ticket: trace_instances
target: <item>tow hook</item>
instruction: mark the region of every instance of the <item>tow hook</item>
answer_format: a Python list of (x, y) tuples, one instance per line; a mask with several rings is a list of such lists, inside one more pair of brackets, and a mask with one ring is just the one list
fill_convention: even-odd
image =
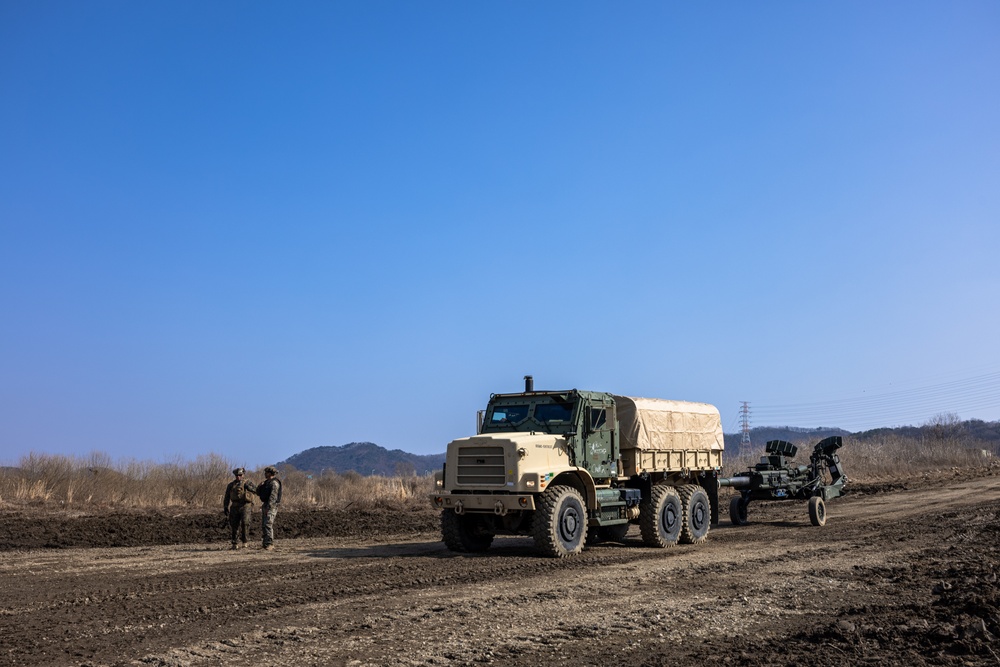
[(462, 502), (458, 501), (455, 506), (454, 510), (456, 514), (460, 515), (464, 514), (464, 506)]
[(495, 514), (501, 516), (505, 516), (507, 513), (507, 509), (501, 501), (497, 501), (495, 505), (494, 510)]

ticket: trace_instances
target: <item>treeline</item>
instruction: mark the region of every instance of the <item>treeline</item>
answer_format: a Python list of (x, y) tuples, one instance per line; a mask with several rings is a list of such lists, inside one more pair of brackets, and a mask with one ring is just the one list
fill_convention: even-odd
[(922, 426), (909, 426), (893, 428), (880, 428), (857, 433), (855, 437), (862, 441), (896, 435), (911, 439), (922, 439), (947, 437), (968, 439), (971, 443), (986, 449), (990, 449), (996, 454), (1000, 454), (1000, 421), (988, 422), (976, 419), (962, 421), (945, 416)]
[[(797, 445), (814, 444), (829, 436), (838, 435), (859, 443), (876, 444), (897, 440), (916, 444), (938, 442), (944, 440), (972, 449), (986, 450), (1000, 457), (1000, 421), (988, 422), (981, 420), (961, 420), (953, 413), (943, 413), (922, 425), (872, 429), (853, 433), (840, 428), (806, 428), (782, 426), (755, 427), (750, 430), (750, 440), (755, 447), (762, 448), (769, 440), (785, 440)], [(736, 452), (740, 449), (741, 433), (725, 434), (725, 444), (727, 452)]]

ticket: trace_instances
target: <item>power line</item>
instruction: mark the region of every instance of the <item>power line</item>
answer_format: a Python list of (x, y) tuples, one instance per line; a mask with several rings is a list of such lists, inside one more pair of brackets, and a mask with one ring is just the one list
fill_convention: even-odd
[(950, 412), (965, 413), (987, 410), (1000, 411), (1000, 370), (957, 380), (922, 385), (900, 391), (886, 391), (847, 398), (783, 404), (769, 404), (765, 402), (755, 402), (755, 413), (759, 420), (784, 425), (797, 423), (811, 426), (824, 425), (851, 425), (857, 428), (874, 428), (928, 420), (937, 414)]

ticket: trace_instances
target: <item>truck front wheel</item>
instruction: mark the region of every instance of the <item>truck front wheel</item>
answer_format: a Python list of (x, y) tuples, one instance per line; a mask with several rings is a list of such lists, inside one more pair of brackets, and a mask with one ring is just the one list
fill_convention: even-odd
[(640, 525), (642, 540), (648, 546), (663, 548), (676, 545), (680, 533), (682, 521), (682, 510), (681, 499), (674, 487), (665, 485), (654, 485), (651, 491), (650, 498), (641, 502), (640, 509)]
[(576, 489), (568, 486), (553, 486), (540, 495), (532, 526), (534, 541), (537, 550), (544, 555), (552, 557), (561, 558), (578, 553), (583, 549), (587, 532), (587, 515), (583, 498)]
[(463, 553), (473, 553), (486, 551), (492, 543), (494, 535), (485, 525), (482, 517), (467, 514), (459, 515), (452, 511), (446, 509), (441, 515), (442, 536), (446, 546), (452, 551)]

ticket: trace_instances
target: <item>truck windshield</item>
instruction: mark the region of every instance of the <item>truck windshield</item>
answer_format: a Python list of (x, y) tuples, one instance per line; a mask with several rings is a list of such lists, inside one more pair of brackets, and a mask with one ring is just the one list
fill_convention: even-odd
[[(515, 403), (514, 400), (526, 400), (521, 397), (502, 397), (490, 404), (483, 428), (486, 432), (496, 433), (513, 431), (559, 433), (567, 433), (576, 430), (575, 423), (577, 401), (575, 397), (565, 394), (540, 394), (529, 398), (526, 403)], [(507, 400), (512, 400), (510, 404), (505, 404)]]
[(573, 404), (540, 404), (535, 406), (534, 416), (537, 421), (548, 424), (554, 422), (567, 422), (571, 420)]
[(527, 418), (529, 409), (529, 405), (516, 405), (512, 406), (498, 406), (494, 407), (490, 420), (490, 425), (511, 425), (519, 423)]

